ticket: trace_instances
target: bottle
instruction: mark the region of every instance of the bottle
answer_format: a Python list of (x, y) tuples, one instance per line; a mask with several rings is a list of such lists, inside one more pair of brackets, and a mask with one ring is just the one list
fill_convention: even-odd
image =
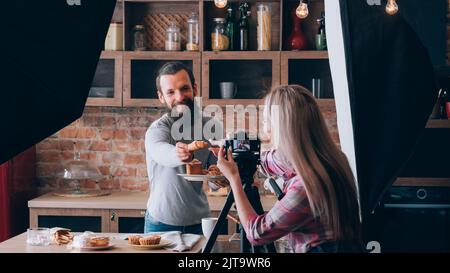
[(168, 51), (180, 51), (181, 49), (181, 38), (180, 29), (176, 24), (172, 23), (167, 27), (166, 31), (165, 50)]
[(136, 51), (144, 51), (146, 50), (145, 41), (145, 33), (144, 26), (142, 25), (136, 25), (133, 29), (133, 50)]
[(223, 51), (228, 50), (230, 42), (229, 41), (229, 37), (225, 27), (225, 22), (226, 22), (225, 18), (215, 18), (213, 19), (214, 25), (211, 35), (211, 47), (213, 51)]
[(286, 41), (286, 46), (287, 50), (303, 50), (307, 48), (307, 41), (305, 36), (302, 30), (301, 24), (302, 20), (296, 14), (296, 8), (294, 8), (291, 13), (292, 20), (293, 24), (292, 32), (291, 33), (288, 37)]
[(229, 46), (228, 50), (232, 51), (235, 50), (235, 35), (236, 31), (235, 28), (235, 24), (233, 16), (233, 10), (231, 5), (230, 5), (227, 10), (226, 29), (229, 39)]
[(239, 7), (240, 11), (239, 32), (239, 50), (244, 51), (250, 50), (249, 49), (249, 33), (248, 18), (250, 14), (248, 3), (244, 2), (245, 3), (241, 3)]
[(316, 50), (327, 50), (327, 44), (325, 26), (325, 13), (323, 12), (322, 11), (321, 16), (318, 20), (317, 18), (317, 22), (319, 25), (318, 33), (316, 35)]
[(188, 34), (186, 48), (187, 51), (198, 51), (199, 49), (199, 19), (197, 13), (193, 12), (190, 16), (187, 21), (188, 25)]
[(262, 51), (269, 51), (271, 48), (271, 6), (267, 3), (260, 3), (257, 7), (257, 50)]

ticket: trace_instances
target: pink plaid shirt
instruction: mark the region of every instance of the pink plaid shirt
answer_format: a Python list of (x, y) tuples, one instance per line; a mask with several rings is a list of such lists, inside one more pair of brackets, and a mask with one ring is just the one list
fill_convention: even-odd
[(268, 173), (274, 175), (282, 176), (285, 181), (283, 191), (285, 195), (281, 200), (276, 202), (273, 208), (268, 212), (262, 215), (250, 219), (247, 228), (248, 232), (247, 237), (250, 242), (255, 245), (263, 245), (274, 241), (284, 236), (291, 245), (292, 249), (296, 252), (306, 252), (311, 248), (332, 240), (331, 231), (327, 232), (322, 224), (315, 220), (313, 216), (302, 179), (295, 172), (290, 164), (279, 157), (274, 149), (263, 153), (261, 163)]

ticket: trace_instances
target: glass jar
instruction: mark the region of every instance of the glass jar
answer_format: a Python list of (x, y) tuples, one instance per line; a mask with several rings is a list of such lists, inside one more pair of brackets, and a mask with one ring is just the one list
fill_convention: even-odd
[(133, 50), (136, 51), (144, 51), (146, 50), (145, 41), (145, 30), (143, 25), (136, 25), (133, 29)]
[(211, 47), (213, 51), (223, 51), (228, 50), (229, 46), (229, 39), (228, 35), (226, 31), (225, 24), (226, 21), (225, 18), (214, 18), (213, 20), (214, 24), (211, 35)]
[(265, 3), (262, 3), (257, 5), (257, 50), (262, 51), (267, 51), (271, 50), (271, 8), (269, 4)]
[(181, 36), (180, 29), (176, 24), (172, 23), (167, 27), (166, 31), (165, 48), (166, 51), (180, 51), (181, 49)]
[(198, 51), (199, 49), (199, 19), (197, 14), (193, 12), (188, 19), (187, 24), (188, 22), (188, 34), (186, 48), (187, 51)]

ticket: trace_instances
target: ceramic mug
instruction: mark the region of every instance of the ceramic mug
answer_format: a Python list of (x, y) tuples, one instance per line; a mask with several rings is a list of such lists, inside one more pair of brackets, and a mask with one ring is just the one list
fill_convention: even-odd
[(218, 222), (218, 218), (214, 217), (209, 217), (207, 218), (202, 218), (202, 232), (206, 239), (210, 239), (209, 238), (211, 235), (217, 222)]
[(233, 82), (221, 82), (220, 85), (220, 90), (221, 98), (224, 99), (232, 99), (236, 96), (237, 90), (237, 85)]

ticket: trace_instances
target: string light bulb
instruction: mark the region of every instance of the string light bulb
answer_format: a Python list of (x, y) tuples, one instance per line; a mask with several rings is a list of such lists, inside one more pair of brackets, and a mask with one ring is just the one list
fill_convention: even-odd
[(388, 0), (386, 7), (386, 12), (390, 15), (394, 15), (398, 12), (399, 8), (397, 2), (396, 4), (396, 0)]
[(215, 6), (218, 8), (223, 8), (227, 6), (227, 0), (214, 0)]
[(296, 16), (300, 18), (300, 19), (304, 19), (309, 16), (308, 1), (306, 0), (301, 0), (299, 5), (296, 10)]

